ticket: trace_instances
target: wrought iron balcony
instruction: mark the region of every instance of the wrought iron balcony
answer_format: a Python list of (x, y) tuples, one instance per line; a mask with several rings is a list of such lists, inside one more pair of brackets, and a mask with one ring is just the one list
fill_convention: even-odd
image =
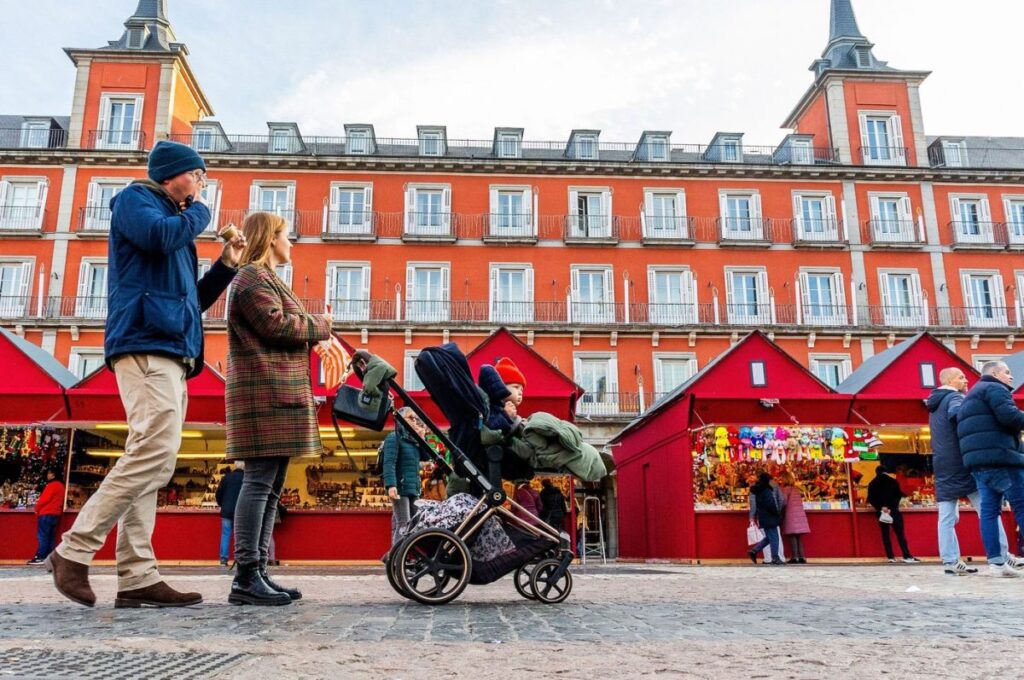
[(877, 219), (864, 220), (862, 234), (864, 241), (876, 247), (909, 247), (914, 248), (924, 246), (925, 240), (922, 224), (910, 219)]
[(913, 328), (921, 328), (929, 326), (933, 318), (929, 306), (920, 304), (909, 304), (905, 305), (879, 305), (859, 306), (857, 315), (858, 325), (872, 327)]
[(491, 213), (484, 216), (485, 220), (485, 229), (483, 236), (485, 241), (507, 242), (526, 241), (535, 241), (538, 235), (536, 222), (532, 213)]
[(444, 241), (455, 240), (456, 234), (454, 226), (455, 222), (454, 215), (450, 212), (406, 212), (405, 217), (405, 230), (401, 237), (407, 240), (435, 240)]
[(947, 224), (953, 236), (954, 247), (963, 248), (981, 248), (985, 249), (996, 248), (1001, 248), (1005, 246), (1005, 240), (999, 232), (998, 225), (990, 221), (974, 221), (954, 220)]
[(88, 205), (79, 209), (79, 216), (77, 230), (78, 234), (89, 235), (102, 235), (108, 233), (110, 229), (112, 213), (108, 205)]
[(686, 216), (673, 216), (657, 215), (641, 213), (642, 239), (644, 243), (659, 244), (691, 245), (695, 242), (696, 236), (694, 230), (694, 219)]
[(45, 217), (45, 211), (42, 206), (28, 206), (0, 205), (0, 235), (13, 234), (40, 233)]
[(860, 148), (861, 161), (863, 165), (882, 166), (906, 166), (908, 157), (908, 149), (904, 147), (869, 146)]
[(568, 244), (598, 245), (618, 243), (619, 239), (618, 220), (610, 215), (592, 215), (568, 215), (564, 217), (564, 242)]
[(717, 219), (719, 245), (733, 245), (737, 244), (748, 245), (770, 246), (773, 242), (773, 225), (770, 219), (754, 217), (721, 217)]
[(74, 296), (52, 297), (47, 300), (46, 317), (52, 319), (91, 321), (102, 323), (107, 317), (107, 298), (105, 294), (101, 296)]
[(90, 130), (87, 139), (87, 149), (104, 150), (141, 151), (148, 150), (146, 132), (142, 130), (122, 129), (107, 129), (103, 130)]
[(819, 218), (809, 219), (800, 217), (791, 220), (790, 225), (792, 236), (792, 242), (794, 246), (813, 246), (824, 247), (849, 245), (844, 222), (835, 218)]
[(35, 129), (19, 127), (20, 128), (0, 128), (0, 149), (46, 149), (51, 148), (58, 149), (67, 147), (67, 131), (61, 128)]
[(970, 146), (948, 153), (941, 143), (933, 143), (928, 150), (930, 165), (934, 168), (946, 168), (955, 169), (959, 168), (982, 169), (1024, 169), (1024, 147), (999, 148)]
[(325, 210), (321, 236), (325, 240), (366, 240), (375, 238), (374, 220), (375, 214), (371, 211), (351, 211)]
[(23, 319), (38, 314), (39, 310), (35, 309), (32, 298), (27, 295), (0, 295), (0, 319), (9, 320), (14, 320)]
[(587, 390), (581, 398), (576, 402), (576, 414), (586, 418), (602, 417), (606, 418), (625, 417), (634, 417), (641, 412), (641, 395), (636, 392), (608, 392), (600, 390)]

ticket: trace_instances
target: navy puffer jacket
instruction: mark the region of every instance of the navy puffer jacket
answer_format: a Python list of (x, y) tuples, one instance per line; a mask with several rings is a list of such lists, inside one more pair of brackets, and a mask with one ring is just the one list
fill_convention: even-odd
[(1024, 451), (1020, 438), (1024, 425), (1024, 412), (1016, 407), (1010, 388), (995, 378), (986, 375), (970, 390), (959, 410), (957, 428), (964, 465), (970, 470), (1006, 467), (1024, 467)]
[(936, 501), (943, 502), (956, 500), (974, 493), (977, 489), (974, 479), (964, 466), (957, 433), (957, 416), (965, 398), (963, 394), (953, 389), (942, 387), (934, 390), (925, 402), (929, 413), (929, 422), (933, 454), (932, 461), (935, 478), (935, 493)]

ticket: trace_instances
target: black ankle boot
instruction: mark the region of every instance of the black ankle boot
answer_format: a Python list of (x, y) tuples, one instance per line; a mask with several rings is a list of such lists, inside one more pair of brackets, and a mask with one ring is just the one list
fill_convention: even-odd
[(276, 606), (290, 604), (291, 598), (286, 594), (271, 588), (262, 578), (258, 564), (244, 565), (238, 563), (237, 574), (232, 583), (228, 601), (232, 604), (248, 604), (266, 606)]
[(287, 594), (292, 601), (302, 599), (302, 593), (297, 589), (284, 587), (272, 580), (264, 566), (259, 569), (259, 572), (263, 580), (271, 589), (280, 593)]

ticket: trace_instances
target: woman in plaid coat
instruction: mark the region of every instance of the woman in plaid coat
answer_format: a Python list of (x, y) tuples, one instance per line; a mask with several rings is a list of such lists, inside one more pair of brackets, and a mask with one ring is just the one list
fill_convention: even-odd
[(267, 574), (268, 550), (278, 504), (290, 457), (322, 454), (310, 375), (310, 346), (331, 336), (332, 316), (308, 314), (288, 286), (275, 275), (274, 267), (291, 261), (286, 221), (274, 214), (259, 212), (249, 215), (242, 225), (247, 245), (231, 289), (228, 324), (228, 364), (226, 394), (227, 434), (227, 459), (246, 461), (246, 469), (235, 512), (235, 553), (238, 570), (228, 601), (234, 604), (286, 604), (301, 597), (299, 591), (278, 586)]

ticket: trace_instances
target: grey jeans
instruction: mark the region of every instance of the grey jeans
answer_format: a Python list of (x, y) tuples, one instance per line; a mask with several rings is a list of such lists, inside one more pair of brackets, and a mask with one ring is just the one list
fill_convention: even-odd
[(235, 541), (235, 556), (237, 564), (246, 566), (258, 563), (262, 567), (266, 567), (269, 557), (269, 546), (274, 526), (278, 503), (285, 479), (289, 459), (285, 457), (247, 458), (235, 513), (234, 523)]
[(391, 543), (393, 547), (397, 541), (399, 533), (410, 522), (412, 503), (416, 497), (408, 496), (400, 496), (396, 499), (391, 500), (393, 509), (392, 520), (392, 539)]

